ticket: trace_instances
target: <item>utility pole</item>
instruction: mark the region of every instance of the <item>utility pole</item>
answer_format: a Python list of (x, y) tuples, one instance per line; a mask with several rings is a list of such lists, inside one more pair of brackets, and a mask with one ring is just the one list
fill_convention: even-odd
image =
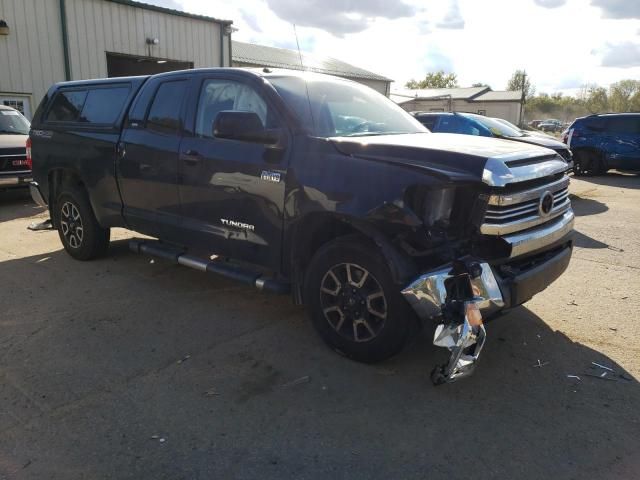
[(524, 69), (522, 72), (521, 94), (521, 107), (520, 112), (519, 127), (523, 127), (524, 116), (525, 94), (526, 76), (527, 78), (526, 72)]

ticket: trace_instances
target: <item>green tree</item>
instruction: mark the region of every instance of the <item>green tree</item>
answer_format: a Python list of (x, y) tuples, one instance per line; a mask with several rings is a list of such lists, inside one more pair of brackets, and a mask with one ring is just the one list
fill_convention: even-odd
[(639, 91), (640, 93), (640, 80), (625, 79), (611, 85), (609, 91), (609, 105), (612, 110), (616, 112), (627, 112), (633, 110), (632, 100)]
[(593, 85), (587, 91), (586, 97), (584, 100), (584, 105), (590, 113), (598, 113), (605, 112), (609, 110), (609, 101), (606, 88)]
[(511, 77), (508, 82), (507, 86), (507, 90), (512, 91), (524, 91), (526, 100), (529, 99), (535, 95), (535, 88), (531, 83), (530, 78), (526, 74), (525, 70), (516, 70)]
[(453, 88), (458, 87), (457, 79), (457, 75), (453, 73), (446, 74), (443, 70), (433, 73), (428, 73), (424, 79), (417, 81), (412, 79), (406, 83), (406, 87), (410, 89), (448, 88)]

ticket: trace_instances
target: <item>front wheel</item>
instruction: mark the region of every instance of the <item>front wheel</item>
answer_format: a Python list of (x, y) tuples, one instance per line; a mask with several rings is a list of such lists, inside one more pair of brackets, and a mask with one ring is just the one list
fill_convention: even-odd
[(320, 249), (313, 258), (307, 272), (305, 286), (305, 299), (313, 325), (325, 342), (333, 349), (354, 360), (369, 363), (385, 360), (401, 350), (417, 322), (417, 318), (393, 281), (389, 269), (380, 252), (363, 237), (350, 236), (330, 242)]
[(601, 154), (597, 152), (585, 150), (575, 152), (574, 157), (574, 174), (577, 176), (592, 176), (605, 174), (607, 170)]
[(110, 233), (109, 229), (102, 228), (98, 223), (86, 194), (78, 189), (64, 190), (57, 198), (55, 214), (58, 233), (65, 250), (73, 257), (79, 260), (89, 260), (106, 254), (108, 249)]

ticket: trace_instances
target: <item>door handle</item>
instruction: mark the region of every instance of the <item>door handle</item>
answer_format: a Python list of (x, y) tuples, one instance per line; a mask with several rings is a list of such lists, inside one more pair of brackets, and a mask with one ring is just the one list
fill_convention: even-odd
[(181, 156), (182, 159), (186, 164), (191, 165), (195, 165), (199, 163), (202, 159), (202, 156), (195, 150), (190, 149), (185, 151), (184, 151)]

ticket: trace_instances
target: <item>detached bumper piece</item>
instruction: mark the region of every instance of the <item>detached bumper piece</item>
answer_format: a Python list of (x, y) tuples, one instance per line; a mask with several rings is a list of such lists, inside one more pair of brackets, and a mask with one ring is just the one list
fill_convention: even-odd
[(497, 281), (489, 265), (468, 259), (456, 261), (445, 267), (421, 276), (402, 292), (405, 297), (422, 318), (441, 318), (442, 322), (436, 327), (433, 344), (447, 349), (452, 353), (447, 364), (435, 367), (431, 374), (432, 382), (436, 385), (453, 382), (473, 373), (486, 339), (486, 332), (483, 324), (482, 313), (494, 313), (504, 307), (504, 301)]

